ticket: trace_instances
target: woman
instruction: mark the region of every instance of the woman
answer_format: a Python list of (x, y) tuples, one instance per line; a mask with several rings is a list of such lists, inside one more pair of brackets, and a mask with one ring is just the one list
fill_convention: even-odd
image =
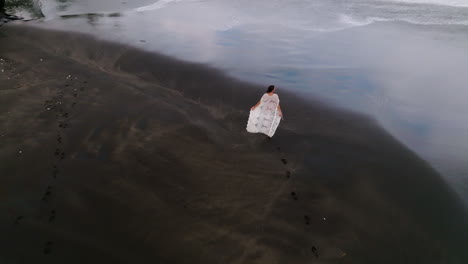
[(265, 93), (257, 104), (251, 108), (251, 110), (247, 126), (247, 131), (251, 133), (261, 133), (266, 134), (270, 138), (273, 136), (283, 116), (279, 103), (279, 98), (277, 94), (275, 94), (275, 86), (270, 85)]

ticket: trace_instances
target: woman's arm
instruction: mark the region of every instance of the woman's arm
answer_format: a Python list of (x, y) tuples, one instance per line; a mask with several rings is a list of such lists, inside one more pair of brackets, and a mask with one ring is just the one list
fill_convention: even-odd
[(251, 112), (252, 111), (262, 102), (260, 100), (258, 103), (251, 108)]

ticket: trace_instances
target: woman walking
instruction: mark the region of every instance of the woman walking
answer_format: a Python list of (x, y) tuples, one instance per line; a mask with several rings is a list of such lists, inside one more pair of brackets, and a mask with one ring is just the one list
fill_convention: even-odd
[(283, 116), (279, 103), (279, 98), (275, 91), (276, 90), (274, 85), (270, 85), (265, 93), (257, 104), (251, 108), (250, 114), (247, 126), (247, 131), (251, 133), (262, 133), (266, 135), (270, 138), (274, 135), (277, 128)]

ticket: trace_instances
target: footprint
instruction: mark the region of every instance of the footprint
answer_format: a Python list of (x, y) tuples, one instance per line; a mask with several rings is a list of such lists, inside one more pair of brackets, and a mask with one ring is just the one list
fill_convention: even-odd
[(311, 249), (311, 250), (317, 259), (319, 256), (318, 251), (316, 247), (314, 245)]
[(65, 158), (65, 154), (63, 151), (60, 156), (60, 160), (64, 160)]
[(286, 177), (289, 179), (291, 176), (291, 172), (290, 171), (286, 171)]
[(276, 150), (281, 151), (281, 148), (279, 147), (276, 148), (278, 149)]
[(286, 165), (288, 162), (287, 160), (283, 158), (282, 160), (281, 158), (282, 163)]
[(76, 104), (76, 102), (73, 102), (72, 105), (73, 108)]
[(76, 97), (79, 95), (75, 93), (73, 96)]
[(23, 216), (18, 216), (15, 221), (15, 224), (19, 224), (22, 219), (25, 217)]
[(62, 143), (62, 137), (59, 135), (57, 138), (58, 143)]
[(51, 222), (51, 223), (55, 221), (56, 215), (56, 214), (55, 210), (52, 210), (50, 215), (49, 218), (49, 222)]
[(291, 195), (294, 200), (298, 200), (297, 194), (295, 192), (291, 192)]
[(68, 124), (66, 123), (59, 123), (59, 128), (67, 128), (68, 126)]
[(47, 200), (50, 196), (52, 193), (52, 188), (49, 186), (48, 186), (46, 191), (42, 199), (42, 201), (47, 201)]
[(60, 150), (61, 149), (57, 148), (54, 153), (55, 156), (59, 156), (60, 154)]
[(51, 253), (51, 248), (53, 244), (51, 241), (47, 241), (45, 244), (45, 246), (43, 252), (43, 253), (47, 255)]
[(310, 217), (308, 215), (304, 215), (305, 224), (308, 225), (310, 225)]

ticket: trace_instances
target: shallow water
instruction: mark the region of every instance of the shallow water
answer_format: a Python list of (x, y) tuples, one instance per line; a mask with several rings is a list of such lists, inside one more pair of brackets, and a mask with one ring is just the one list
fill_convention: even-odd
[[(468, 200), (468, 121), (467, 89), (468, 47), (468, 0), (381, 0), (377, 1), (365, 0), (339, 1), (277, 0), (272, 1), (222, 0), (135, 0), (129, 1), (41, 0), (41, 10), (45, 17), (38, 25), (43, 27), (84, 32), (100, 37), (177, 57), (218, 67), (236, 77), (265, 85), (272, 83), (283, 89), (322, 99), (338, 106), (371, 115), (394, 136), (427, 160), (447, 178), (464, 198)], [(287, 118), (287, 106), (283, 106)]]

